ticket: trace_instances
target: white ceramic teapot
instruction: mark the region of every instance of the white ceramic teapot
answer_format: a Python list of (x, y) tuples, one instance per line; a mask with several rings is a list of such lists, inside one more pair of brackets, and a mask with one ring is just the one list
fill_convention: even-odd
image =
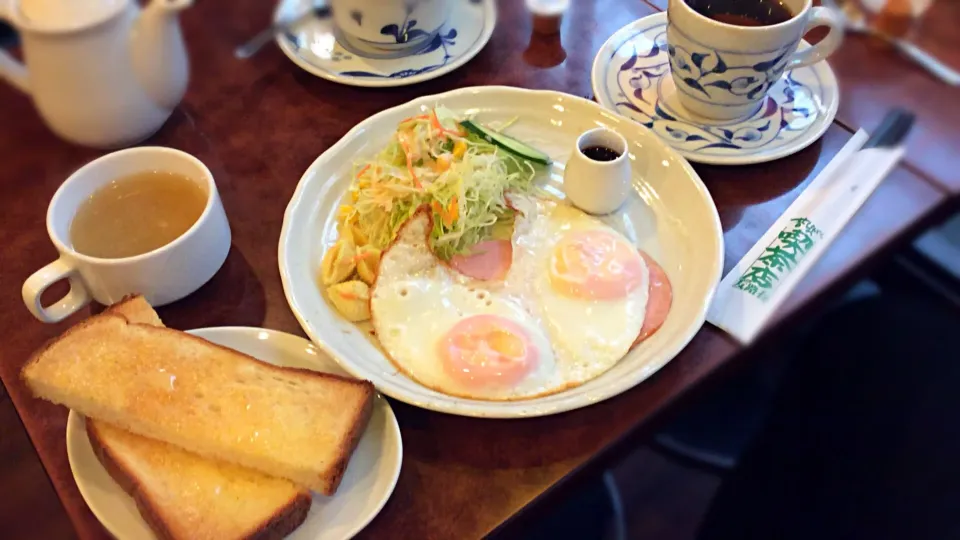
[(0, 77), (31, 96), (42, 117), (51, 129), (64, 139), (83, 145), (101, 148), (116, 148), (140, 142), (158, 130), (182, 98), (188, 82), (188, 61), (177, 18), (178, 12), (192, 4), (192, 0), (153, 0), (142, 11), (135, 0), (0, 0), (0, 18), (10, 23), (20, 33), (24, 65), (0, 50)]

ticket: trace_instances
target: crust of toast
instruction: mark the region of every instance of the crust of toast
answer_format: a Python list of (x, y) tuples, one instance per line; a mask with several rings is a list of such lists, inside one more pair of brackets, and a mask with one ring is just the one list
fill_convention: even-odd
[[(135, 474), (124, 466), (122, 461), (116, 458), (96, 429), (94, 423), (86, 421), (86, 431), (95, 455), (111, 476), (134, 500), (140, 514), (159, 538), (163, 540), (186, 540), (175, 535), (162, 517), (158, 506), (142, 488)], [(306, 518), (311, 506), (312, 500), (309, 494), (301, 492), (291, 500), (289, 504), (278, 509), (272, 516), (242, 538), (242, 540), (280, 540), (298, 528)]]
[(159, 327), (165, 327), (165, 325), (153, 308), (142, 295), (126, 295), (119, 301), (106, 308), (103, 312), (122, 316), (128, 319), (129, 322), (148, 324)]
[[(151, 332), (167, 333), (181, 339), (197, 341), (234, 355), (238, 355), (256, 363), (270, 371), (281, 373), (295, 372), (304, 377), (346, 382), (359, 386), (363, 397), (362, 406), (353, 412), (351, 429), (336, 448), (337, 452), (326, 473), (307, 486), (326, 495), (333, 495), (340, 483), (352, 453), (356, 447), (372, 413), (375, 391), (372, 383), (333, 374), (317, 372), (312, 370), (299, 368), (282, 368), (259, 360), (253, 357), (228, 348), (176, 330), (149, 324), (131, 323), (125, 316), (109, 311), (90, 318), (67, 330), (64, 334), (48, 342), (31, 356), (21, 371), (20, 377), (35, 396), (39, 394), (25, 375), (52, 346), (74, 334), (82, 331), (90, 325), (102, 323), (104, 319), (115, 319), (127, 325), (143, 328)], [(134, 300), (129, 298), (120, 302), (126, 302)]]

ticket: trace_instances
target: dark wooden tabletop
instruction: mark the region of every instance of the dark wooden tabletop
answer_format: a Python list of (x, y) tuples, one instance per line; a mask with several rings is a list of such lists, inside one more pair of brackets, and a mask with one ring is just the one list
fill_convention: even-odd
[[(188, 94), (163, 129), (146, 144), (171, 146), (194, 154), (214, 172), (233, 231), (233, 246), (225, 265), (210, 283), (187, 299), (159, 310), (165, 322), (180, 329), (226, 325), (260, 326), (303, 335), (285, 301), (277, 268), (276, 253), (283, 211), (305, 167), (356, 123), (381, 110), (418, 96), (466, 86), (496, 84), (558, 90), (590, 98), (589, 68), (600, 45), (618, 28), (659, 8), (637, 0), (579, 0), (573, 3), (560, 40), (531, 37), (531, 23), (519, 0), (501, 0), (498, 26), (490, 43), (475, 59), (458, 71), (424, 84), (398, 89), (358, 89), (329, 83), (301, 71), (272, 46), (246, 62), (232, 57), (234, 47), (264, 26), (273, 8), (268, 0), (204, 0), (182, 16), (193, 68)], [(650, 426), (652, 418), (717, 369), (745, 356), (746, 351), (708, 324), (683, 352), (652, 378), (623, 395), (585, 409), (547, 418), (511, 421), (468, 419), (429, 412), (394, 402), (404, 439), (404, 466), (394, 495), (363, 536), (381, 538), (476, 538), (498, 527), (531, 502), (545, 498), (629, 445)], [(750, 167), (697, 167), (720, 209), (726, 233), (725, 268), (731, 268), (859, 126), (874, 127), (887, 107), (904, 104), (918, 112), (919, 124), (904, 165), (882, 184), (779, 313), (780, 326), (801, 320), (808, 311), (943, 214), (960, 190), (960, 168), (953, 154), (960, 145), (960, 113), (951, 101), (957, 94), (894, 53), (852, 36), (832, 60), (842, 85), (840, 116), (820, 142), (789, 158)], [(55, 138), (42, 124), (28, 99), (0, 83), (0, 186), (0, 324), (5, 340), (0, 350), (0, 375), (79, 536), (99, 539), (107, 536), (79, 495), (67, 461), (64, 436), (67, 410), (30, 397), (17, 375), (32, 350), (89, 314), (91, 308), (58, 325), (44, 325), (31, 318), (18, 294), (25, 277), (57, 256), (44, 231), (45, 205), (65, 177), (102, 152), (74, 147)], [(960, 17), (960, 2), (938, 0), (919, 41), (960, 69), (960, 38), (952, 26)]]

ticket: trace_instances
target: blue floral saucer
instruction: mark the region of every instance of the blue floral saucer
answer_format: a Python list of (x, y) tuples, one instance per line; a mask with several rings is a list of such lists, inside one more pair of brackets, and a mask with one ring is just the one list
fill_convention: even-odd
[[(667, 14), (659, 13), (638, 20), (620, 29), (601, 48), (592, 67), (592, 84), (597, 101), (603, 106), (646, 126), (690, 161), (724, 165), (738, 165), (765, 162), (788, 156), (812, 144), (827, 130), (836, 114), (839, 103), (839, 91), (834, 73), (825, 61), (785, 73), (771, 88), (765, 102), (751, 117), (733, 122), (712, 122), (689, 115), (680, 104), (676, 96), (677, 91), (671, 76), (666, 38)], [(707, 61), (701, 58), (702, 65), (688, 62), (690, 70), (700, 70)], [(810, 46), (804, 41), (800, 47)]]
[[(288, 31), (278, 36), (277, 43), (286, 56), (303, 69), (322, 78), (347, 85), (369, 87), (392, 87), (414, 84), (438, 77), (457, 69), (475, 56), (486, 44), (492, 35), (497, 18), (495, 0), (465, 0), (452, 2), (449, 18), (438, 34), (432, 37), (428, 46), (413, 50), (409, 54), (388, 58), (366, 58), (350, 52), (337, 42), (333, 16), (324, 11), (299, 23)], [(281, 0), (274, 15), (276, 21), (292, 20), (309, 11), (314, 4), (314, 0)], [(406, 22), (406, 32), (402, 33), (393, 25), (383, 28), (384, 35), (395, 35), (398, 43), (416, 30), (414, 20)]]

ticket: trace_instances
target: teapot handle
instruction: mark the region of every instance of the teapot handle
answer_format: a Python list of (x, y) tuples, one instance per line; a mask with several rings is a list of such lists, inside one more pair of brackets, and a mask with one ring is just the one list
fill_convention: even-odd
[[(27, 68), (10, 54), (0, 49), (0, 78), (5, 80), (18, 89), (25, 93), (29, 93), (29, 86)], [(11, 3), (10, 0), (0, 0), (0, 20), (10, 21), (12, 18), (9, 13)]]

